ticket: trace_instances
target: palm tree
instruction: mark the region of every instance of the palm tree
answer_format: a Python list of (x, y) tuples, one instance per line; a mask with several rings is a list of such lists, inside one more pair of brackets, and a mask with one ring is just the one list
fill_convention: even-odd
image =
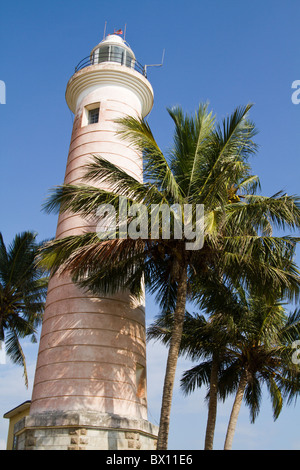
[[(202, 315), (187, 315), (185, 319), (180, 353), (199, 363), (184, 373), (181, 380), (182, 389), (186, 395), (205, 384), (208, 389), (209, 407), (205, 443), (205, 449), (212, 449), (217, 403), (217, 395), (224, 401), (229, 394), (236, 393), (227, 431), (224, 449), (231, 449), (234, 433), (243, 398), (250, 409), (251, 422), (254, 422), (259, 412), (260, 402), (262, 394), (262, 385), (266, 384), (272, 400), (274, 419), (278, 419), (285, 398), (288, 405), (296, 398), (300, 391), (300, 368), (293, 361), (294, 342), (300, 339), (300, 309), (296, 309), (292, 314), (288, 315), (279, 301), (267, 302), (264, 297), (248, 298), (241, 288), (232, 300), (232, 315), (214, 313), (208, 320)], [(161, 315), (149, 329), (149, 337), (159, 339), (167, 344), (170, 338), (170, 318)], [(229, 295), (226, 304), (229, 306)]]
[[(293, 353), (293, 342), (300, 339), (300, 308), (289, 314), (284, 309), (281, 303), (275, 303), (269, 304), (260, 298), (249, 299), (248, 306), (249, 310), (243, 319), (240, 332), (240, 338), (229, 352), (231, 363), (229, 367), (223, 370), (220, 379), (220, 390), (226, 390), (223, 394), (223, 400), (229, 392), (228, 381), (233, 384), (231, 392), (236, 389), (236, 393), (230, 417), (224, 446), (224, 450), (231, 450), (235, 430), (239, 413), (243, 399), (250, 410), (251, 422), (254, 422), (259, 412), (262, 393), (262, 385), (265, 384), (271, 397), (273, 410), (273, 419), (277, 419), (282, 409), (284, 400), (289, 404), (296, 399), (300, 392), (300, 368), (298, 364), (294, 364), (292, 359)], [(223, 387), (224, 383), (228, 386)]]
[[(136, 239), (120, 237), (121, 230), (116, 229), (116, 239), (102, 239), (94, 232), (58, 239), (45, 246), (42, 253), (43, 262), (53, 273), (57, 271), (71, 273), (73, 281), (95, 292), (107, 293), (125, 289), (136, 295), (140, 294), (144, 283), (151, 293), (155, 293), (161, 308), (174, 311), (174, 320), (165, 376), (158, 440), (158, 449), (167, 449), (167, 444), (174, 379), (182, 332), (186, 301), (192, 293), (192, 283), (195, 273), (201, 273), (202, 279), (222, 265), (222, 275), (231, 279), (254, 283), (266, 289), (274, 284), (288, 289), (298, 283), (298, 275), (294, 272), (285, 273), (288, 255), (296, 241), (289, 237), (271, 237), (270, 232), (271, 222), (294, 228), (300, 226), (300, 212), (297, 198), (279, 194), (273, 197), (255, 197), (254, 193), (259, 184), (258, 179), (251, 174), (247, 159), (257, 151), (253, 139), (255, 127), (247, 118), (251, 105), (238, 108), (220, 125), (215, 125), (215, 119), (205, 105), (200, 105), (194, 117), (186, 116), (180, 108), (168, 110), (175, 127), (173, 149), (165, 156), (156, 142), (147, 122), (129, 117), (118, 121), (120, 128), (119, 135), (143, 154), (144, 168), (144, 183), (140, 182), (103, 158), (96, 156), (87, 169), (86, 181), (106, 182), (111, 185), (111, 192), (100, 189), (89, 184), (63, 185), (56, 188), (45, 204), (45, 210), (70, 211), (88, 217), (96, 215), (99, 205), (110, 203), (115, 209), (118, 221), (120, 217), (119, 196), (125, 197), (129, 208), (136, 204), (142, 204), (151, 215), (152, 205), (174, 207), (175, 203), (183, 213), (184, 204), (192, 204), (195, 212), (197, 204), (205, 207), (204, 221), (205, 235), (203, 249), (188, 250), (186, 244), (191, 241), (183, 234), (180, 238), (175, 238), (175, 222), (171, 223), (171, 233), (169, 239), (152, 237), (150, 225), (145, 236)], [(284, 249), (287, 256), (282, 256)]]
[(20, 339), (30, 336), (32, 342), (36, 342), (36, 329), (41, 323), (48, 280), (43, 269), (36, 266), (35, 259), (41, 244), (36, 241), (36, 234), (28, 231), (16, 235), (10, 245), (6, 249), (1, 232), (0, 234), (0, 340), (4, 341), (7, 354), (13, 362), (23, 367), (26, 388), (28, 385), (28, 381), (25, 356), (20, 343)]

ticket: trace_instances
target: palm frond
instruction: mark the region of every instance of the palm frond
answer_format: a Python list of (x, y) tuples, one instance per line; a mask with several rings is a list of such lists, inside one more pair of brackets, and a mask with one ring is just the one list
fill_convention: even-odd
[(204, 385), (207, 386), (209, 385), (211, 369), (212, 364), (211, 361), (206, 361), (184, 372), (180, 381), (180, 387), (185, 395), (192, 393), (196, 388), (200, 388)]
[(172, 152), (172, 169), (185, 197), (188, 201), (197, 188), (199, 167), (201, 166), (201, 162), (206, 159), (206, 154), (210, 146), (210, 139), (214, 126), (215, 117), (207, 111), (208, 105), (200, 104), (194, 116), (184, 115), (181, 107), (168, 108), (167, 110), (175, 125), (174, 138), (174, 146)]
[[(218, 188), (217, 184), (216, 175), (218, 176), (219, 184), (224, 180), (224, 176), (231, 173), (233, 181), (245, 174), (244, 168), (248, 168), (244, 162), (245, 158), (255, 153), (257, 147), (253, 141), (253, 137), (256, 133), (255, 126), (245, 118), (253, 105), (246, 105), (248, 106), (236, 108), (232, 115), (223, 121), (223, 128), (218, 124), (211, 138), (211, 150), (209, 156), (206, 175), (202, 185), (200, 187), (199, 196), (203, 197), (204, 203), (208, 200), (208, 196), (212, 194), (212, 192), (216, 193)], [(213, 189), (211, 184), (213, 182)]]
[(173, 201), (172, 203), (181, 202), (182, 198), (181, 190), (167, 161), (163, 153), (160, 149), (154, 138), (148, 123), (143, 119), (138, 119), (128, 116), (128, 117), (120, 119), (116, 121), (119, 126), (117, 134), (120, 138), (125, 140), (143, 155), (144, 169), (143, 173), (145, 181), (150, 184), (154, 184), (160, 192), (166, 192)]

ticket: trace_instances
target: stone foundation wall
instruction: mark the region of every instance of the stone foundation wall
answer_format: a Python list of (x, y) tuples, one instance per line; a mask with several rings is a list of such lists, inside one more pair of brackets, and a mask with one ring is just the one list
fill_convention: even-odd
[(133, 420), (110, 415), (96, 415), (93, 413), (66, 413), (62, 414), (49, 413), (32, 416), (26, 416), (15, 425), (14, 434), (15, 434), (16, 450), (156, 450), (157, 427), (144, 420)]

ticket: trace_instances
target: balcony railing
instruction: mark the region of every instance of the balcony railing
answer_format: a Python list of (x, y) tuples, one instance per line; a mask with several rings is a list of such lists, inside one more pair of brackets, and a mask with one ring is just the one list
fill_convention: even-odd
[(137, 71), (146, 77), (146, 68), (135, 59), (123, 53), (112, 52), (108, 54), (107, 52), (102, 53), (97, 51), (95, 51), (92, 56), (89, 56), (81, 60), (75, 68), (75, 73), (80, 70), (84, 68), (89, 66), (107, 62), (111, 62), (126, 66), (127, 67)]

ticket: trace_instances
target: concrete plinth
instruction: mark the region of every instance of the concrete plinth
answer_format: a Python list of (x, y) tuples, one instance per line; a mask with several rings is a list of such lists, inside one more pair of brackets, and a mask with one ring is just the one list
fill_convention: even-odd
[(49, 412), (30, 416), (26, 416), (17, 423), (16, 423), (14, 431), (16, 441), (15, 446), (16, 450), (155, 450), (158, 428), (147, 421), (143, 420), (126, 418), (115, 415), (101, 414), (93, 412)]

